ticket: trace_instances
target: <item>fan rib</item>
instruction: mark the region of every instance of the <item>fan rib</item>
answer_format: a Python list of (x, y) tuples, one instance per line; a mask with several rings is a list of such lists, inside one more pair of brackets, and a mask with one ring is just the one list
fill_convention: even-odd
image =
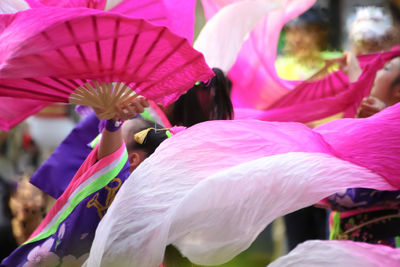
[(119, 92), (121, 88), (122, 83), (121, 82), (117, 82), (115, 86), (114, 87), (113, 91), (112, 92), (111, 98), (115, 98)]
[(124, 69), (129, 64), (131, 57), (136, 46), (139, 35), (139, 34), (142, 30), (143, 24), (143, 20), (140, 20), (139, 26), (138, 27), (137, 32), (133, 38), (132, 41), (131, 45), (124, 63)]
[(64, 85), (63, 86), (68, 88), (72, 90), (75, 90), (76, 87), (71, 86), (57, 78), (52, 76), (49, 76), (50, 79), (60, 84), (60, 85)]
[[(39, 91), (33, 91), (29, 89), (20, 87), (10, 86), (0, 84), (0, 88), (1, 87), (6, 90), (9, 90), (14, 92), (17, 90), (21, 92), (25, 92), (29, 94), (29, 98), (52, 102), (66, 102), (64, 98), (59, 97)], [(10, 94), (6, 94), (3, 96), (10, 96)], [(45, 99), (38, 97), (39, 96), (45, 97)]]
[[(178, 44), (153, 67), (145, 76), (147, 77), (151, 74), (161, 65), (165, 62), (184, 44), (185, 44), (186, 40), (184, 39), (182, 39)], [(138, 87), (144, 82), (142, 81), (138, 83), (135, 85)]]
[[(163, 76), (158, 80), (149, 84), (149, 85), (143, 88), (142, 88), (141, 92), (143, 92), (147, 90), (153, 86), (154, 86), (154, 84), (162, 82), (164, 80), (173, 73), (175, 72), (179, 72), (179, 70), (194, 62), (199, 60), (202, 59), (202, 54), (198, 54), (192, 59), (186, 62), (186, 63), (176, 67), (175, 69)], [(189, 89), (191, 88), (186, 88)]]
[(331, 76), (327, 77), (328, 82), (328, 86), (330, 93), (329, 91), (330, 96), (336, 96), (336, 92), (334, 87), (332, 79), (333, 79), (333, 75), (334, 77), (336, 73), (335, 71)]
[(138, 70), (143, 64), (146, 60), (147, 58), (153, 50), (156, 45), (157, 45), (165, 31), (166, 31), (166, 28), (164, 26), (161, 31), (157, 34), (156, 38), (152, 43), (145, 53), (143, 57), (141, 59), (140, 63), (136, 65), (135, 69), (130, 73), (135, 74), (136, 74)]
[(91, 70), (87, 59), (78, 41), (77, 40), (74, 30), (70, 22), (71, 21), (65, 21), (64, 25), (67, 27), (68, 31), (73, 39), (75, 44), (75, 46), (78, 51), (78, 52), (82, 59), (87, 69)]
[[(66, 63), (70, 69), (74, 69), (75, 68), (74, 66), (68, 58), (61, 49), (57, 48), (55, 49), (57, 53)], [(46, 31), (42, 31), (41, 33), (49, 43), (53, 42), (49, 35), (48, 35)]]
[(70, 93), (71, 92), (67, 91), (63, 88), (59, 88), (52, 85), (48, 84), (44, 82), (39, 81), (33, 78), (25, 78), (23, 79), (32, 83), (36, 84), (49, 88), (56, 90), (57, 92), (61, 92), (65, 94), (68, 97)]
[[(115, 36), (113, 42), (112, 51), (111, 68), (114, 69), (115, 65), (116, 58), (116, 54), (118, 45), (118, 37), (120, 26), (120, 19), (118, 18), (115, 22)], [(112, 79), (113, 75), (112, 77), (111, 75), (111, 81)]]
[(160, 16), (162, 17), (158, 17), (147, 19), (147, 21), (152, 22), (157, 21), (161, 21), (169, 19), (168, 18), (164, 16)]
[(74, 88), (78, 87), (81, 85), (79, 84), (74, 80), (72, 79), (67, 79), (67, 81), (68, 81), (75, 86)]
[(92, 22), (95, 38), (96, 42), (95, 40), (96, 53), (99, 64), (99, 68), (100, 72), (103, 72), (104, 68), (103, 63), (101, 51), (99, 40), (99, 35), (98, 28), (97, 17), (93, 15), (92, 18)]
[(337, 77), (340, 82), (341, 82), (342, 86), (346, 86), (348, 83), (343, 80), (341, 75), (338, 73), (336, 74), (338, 74)]

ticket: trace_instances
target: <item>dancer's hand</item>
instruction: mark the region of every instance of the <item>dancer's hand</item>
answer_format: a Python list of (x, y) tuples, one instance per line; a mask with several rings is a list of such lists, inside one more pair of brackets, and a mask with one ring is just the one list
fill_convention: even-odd
[(387, 107), (387, 106), (384, 102), (377, 98), (372, 96), (370, 96), (363, 99), (357, 112), (357, 117), (360, 118), (364, 118), (369, 117), (381, 111)]
[(116, 114), (114, 118), (114, 121), (126, 120), (130, 119), (143, 112), (146, 107), (149, 107), (149, 103), (147, 99), (143, 96), (139, 96), (131, 100), (129, 100), (121, 104), (116, 106)]

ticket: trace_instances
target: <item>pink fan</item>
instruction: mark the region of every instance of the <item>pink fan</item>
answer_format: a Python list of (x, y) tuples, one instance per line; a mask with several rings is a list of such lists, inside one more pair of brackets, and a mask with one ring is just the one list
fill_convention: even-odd
[[(184, 4), (176, 5), (176, 0), (148, 0), (136, 1), (132, 0), (106, 1), (101, 0), (97, 1), (89, 0), (64, 0), (60, 1), (46, 0), (3, 0), (0, 4), (0, 13), (13, 13), (24, 10), (29, 8), (28, 3), (31, 8), (60, 7), (66, 8), (81, 7), (100, 9), (104, 9), (137, 18), (141, 18), (161, 26), (165, 26), (173, 32), (189, 40), (193, 40), (194, 10), (195, 0), (187, 0)], [(27, 99), (18, 99), (7, 97), (0, 97), (1, 108), (0, 109), (0, 129), (4, 130), (8, 130), (19, 123), (29, 115), (33, 114), (48, 104), (48, 102), (38, 101)], [(169, 12), (172, 8), (174, 12)]]
[(104, 118), (112, 117), (113, 109), (108, 107), (132, 97), (132, 89), (136, 92), (164, 105), (168, 105), (192, 86), (197, 80), (206, 81), (212, 77), (213, 73), (206, 64), (202, 55), (193, 49), (185, 39), (170, 32), (167, 28), (153, 25), (141, 19), (128, 18), (117, 14), (87, 9), (37, 8), (15, 14), (1, 16), (2, 22), (5, 27), (0, 36), (0, 96), (18, 97), (51, 102), (67, 102), (85, 104), (95, 107), (108, 108)]
[(194, 24), (194, 11), (196, 0), (187, 0), (183, 2), (179, 0), (143, 0), (139, 1), (133, 0), (26, 0), (32, 8), (43, 7), (51, 7), (74, 8), (82, 7), (109, 11), (125, 15), (131, 17), (144, 19), (156, 25), (165, 26), (176, 34), (186, 38), (191, 42), (193, 38)]
[[(0, 129), (4, 130), (8, 130), (13, 127), (27, 117), (36, 113), (49, 104), (49, 102), (26, 99), (21, 99), (10, 97), (0, 97), (0, 103), (1, 101), (0, 110)], [(16, 114), (24, 114), (21, 116), (16, 116)]]

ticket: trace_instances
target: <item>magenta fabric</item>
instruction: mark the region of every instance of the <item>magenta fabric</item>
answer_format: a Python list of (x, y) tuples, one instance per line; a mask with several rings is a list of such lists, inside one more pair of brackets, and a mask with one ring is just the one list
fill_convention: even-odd
[[(172, 0), (160, 0), (156, 1), (152, 0), (144, 0), (140, 1), (128, 0), (124, 0), (114, 7), (109, 11), (120, 13), (132, 17), (145, 19), (157, 25), (165, 26), (173, 32), (187, 39), (192, 43), (194, 24), (194, 12), (195, 0), (187, 0), (184, 4), (178, 5)], [(29, 116), (46, 106), (47, 102), (39, 101), (35, 102), (32, 98), (27, 100), (19, 98), (16, 101), (9, 97), (5, 98), (0, 97), (0, 102), (2, 107), (0, 111), (0, 129), (4, 130), (8, 130)], [(62, 0), (64, 1), (44, 0), (39, 1), (33, 0), (27, 0), (27, 3), (33, 8), (59, 7), (68, 8), (84, 7), (103, 10), (107, 1), (103, 0), (94, 1), (92, 0)], [(20, 103), (14, 107), (14, 102)], [(2, 29), (0, 22), (0, 30)]]
[(51, 7), (74, 8), (82, 7), (108, 11), (125, 15), (131, 17), (144, 19), (156, 25), (165, 26), (176, 34), (185, 38), (191, 43), (193, 39), (194, 30), (195, 0), (187, 0), (183, 1), (175, 0), (125, 0), (113, 1), (114, 5), (107, 3), (112, 1), (102, 0), (28, 0), (28, 2), (32, 8), (43, 7)]
[[(236, 62), (229, 72), (229, 77), (232, 81), (233, 85), (232, 92), (232, 100), (235, 108), (244, 108), (263, 109), (278, 99), (290, 89), (291, 89), (298, 83), (283, 80), (279, 78), (276, 72), (274, 64), (276, 56), (276, 50), (279, 36), (282, 26), (292, 18), (307, 10), (316, 0), (298, 1), (300, 0), (282, 0), (280, 8), (268, 12), (264, 18), (253, 30), (250, 34), (248, 39), (243, 43), (241, 51), (237, 57)], [(218, 12), (225, 7), (233, 3), (242, 2), (231, 0), (202, 0), (206, 19), (209, 20)], [(247, 18), (253, 15), (243, 12), (243, 16), (232, 16), (231, 19), (238, 20), (243, 20), (244, 24)], [(229, 20), (223, 23), (229, 24)], [(273, 3), (273, 1), (268, 2)]]
[(400, 104), (396, 104), (395, 106), (389, 107), (371, 117), (363, 119), (344, 119), (333, 121), (318, 127), (314, 130), (321, 134), (327, 142), (335, 148), (339, 153), (340, 158), (371, 170), (376, 173), (384, 177), (393, 186), (400, 189), (400, 181), (398, 172), (400, 167), (397, 163), (400, 153), (400, 146), (398, 136), (400, 132), (396, 124), (399, 119), (400, 109)]
[(311, 240), (303, 243), (298, 246), (288, 254), (279, 258), (267, 266), (270, 267), (293, 266), (314, 266), (335, 267), (339, 266), (344, 267), (362, 266), (367, 267), (395, 267), (400, 265), (400, 248), (395, 249), (385, 245), (375, 245), (361, 242), (357, 242), (338, 240), (333, 240), (329, 241), (325, 240)]
[[(278, 100), (271, 104), (267, 109), (272, 109), (286, 107), (296, 104), (328, 97), (336, 96), (342, 92), (348, 90), (350, 86), (347, 75), (345, 75), (340, 69), (319, 80), (309, 82), (305, 81), (296, 86), (294, 89), (289, 91)], [(362, 77), (356, 82), (357, 86), (370, 86), (369, 83), (371, 79), (373, 80), (377, 71), (383, 67), (386, 62), (392, 58), (400, 55), (400, 46), (395, 46), (391, 51), (383, 52), (361, 55), (357, 57), (363, 70), (368, 70), (368, 74), (366, 76)]]
[[(368, 94), (373, 82), (376, 71), (382, 67), (388, 59), (400, 54), (399, 47), (389, 52), (359, 56), (358, 58), (364, 71), (363, 77), (354, 85), (350, 85), (346, 76), (340, 71), (335, 72), (323, 79), (311, 82), (303, 81), (289, 81), (279, 78), (274, 67), (276, 56), (278, 39), (282, 26), (288, 21), (308, 9), (316, 1), (306, 1), (286, 0), (283, 8), (268, 13), (262, 23), (256, 26), (244, 44), (235, 64), (229, 72), (229, 78), (233, 81), (232, 98), (235, 109), (235, 119), (256, 119), (278, 121), (294, 121), (306, 123), (343, 112), (345, 117), (352, 117), (361, 101)], [(231, 0), (202, 0), (206, 16), (208, 20), (223, 8), (236, 1)], [(234, 19), (246, 19), (242, 17)]]
[(180, 252), (194, 263), (201, 265), (213, 265), (222, 264), (250, 246), (258, 234), (274, 219), (317, 202), (335, 192), (354, 187), (369, 187), (381, 190), (399, 190), (400, 164), (398, 157), (400, 150), (400, 128), (400, 103), (367, 119), (342, 119), (313, 130), (299, 123), (287, 122), (282, 123), (245, 120), (217, 121), (204, 122), (191, 127), (164, 141), (151, 156), (138, 167), (120, 190), (108, 212), (99, 225), (86, 266), (106, 266), (114, 263), (120, 266), (158, 266), (162, 261), (166, 245), (171, 244), (177, 246)]
[[(232, 68), (229, 73), (229, 78), (233, 81), (232, 96), (232, 100), (235, 107), (262, 109), (286, 93), (288, 89), (292, 89), (296, 83), (283, 80), (279, 78), (276, 72), (274, 64), (276, 57), (276, 52), (278, 40), (281, 29), (286, 22), (307, 10), (316, 0), (299, 1), (297, 0), (286, 0), (284, 4), (284, 8), (276, 11), (270, 12), (257, 27), (253, 30), (248, 39), (243, 45), (242, 49), (237, 58), (236, 64)], [(202, 0), (207, 20), (225, 6), (238, 1), (208, 0)]]
[(335, 72), (321, 80), (313, 82), (304, 82), (294, 89), (274, 102), (267, 110), (263, 111), (252, 109), (247, 109), (235, 108), (235, 119), (257, 119), (271, 121), (293, 121), (306, 123), (321, 119), (343, 112), (343, 117), (354, 117), (359, 106), (363, 98), (369, 95), (371, 89), (374, 81), (376, 72), (383, 67), (388, 60), (396, 56), (400, 56), (400, 51), (399, 47), (395, 47), (392, 51), (361, 56), (359, 58), (363, 70), (362, 74), (357, 82), (349, 84), (346, 76), (340, 71)]
[(0, 97), (0, 129), (7, 131), (16, 125), (21, 122), (27, 117), (36, 113), (49, 104), (48, 102), (44, 101), (39, 101), (27, 99), (21, 99), (10, 97)]
[(61, 7), (66, 8), (81, 7), (97, 9), (104, 9), (106, 1), (107, 0), (26, 0), (26, 1), (32, 8), (43, 7)]
[(193, 49), (187, 40), (172, 33), (166, 28), (153, 25), (141, 19), (134, 19), (111, 13), (87, 9), (39, 8), (8, 15), (2, 15), (0, 19), (4, 27), (0, 37), (1, 42), (0, 47), (0, 96), (8, 96), (33, 99), (52, 102), (67, 102), (70, 94), (75, 88), (88, 80), (110, 81), (122, 81), (132, 86), (136, 92), (166, 106), (175, 100), (198, 80), (206, 81), (212, 77), (213, 73), (206, 64), (202, 55)]

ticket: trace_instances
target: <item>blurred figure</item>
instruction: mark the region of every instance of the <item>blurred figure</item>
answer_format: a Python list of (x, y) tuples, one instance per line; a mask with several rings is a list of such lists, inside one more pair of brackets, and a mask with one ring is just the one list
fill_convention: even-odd
[[(278, 75), (282, 78), (290, 80), (305, 80), (309, 78), (318, 71), (324, 67), (326, 59), (336, 58), (341, 56), (341, 52), (329, 52), (329, 39), (328, 16), (320, 7), (314, 6), (312, 8), (297, 18), (292, 20), (285, 25), (285, 44), (282, 56), (277, 58), (276, 65)], [(286, 230), (287, 247), (288, 251), (292, 250), (298, 244), (310, 239), (326, 239), (328, 236), (328, 231), (326, 225), (327, 215), (326, 211), (311, 206), (286, 215), (284, 219)]]
[(0, 261), (9, 255), (18, 245), (13, 235), (11, 223), (11, 212), (8, 204), (9, 202), (12, 189), (12, 185), (4, 179), (0, 177), (0, 224)]
[(399, 34), (394, 25), (393, 20), (389, 12), (385, 11), (383, 8), (374, 6), (369, 6), (367, 7), (359, 7), (352, 16), (348, 19), (347, 28), (351, 50), (356, 55), (365, 54), (389, 50), (392, 47), (397, 43), (397, 35)]
[(43, 219), (46, 212), (46, 198), (43, 192), (31, 184), (29, 182), (29, 177), (25, 176), (17, 183), (15, 190), (10, 197), (9, 204), (12, 216), (12, 232), (18, 244), (21, 244), (26, 241)]
[[(400, 191), (381, 191), (363, 188), (350, 188), (343, 192), (336, 193), (327, 199), (329, 207), (333, 210), (330, 237), (332, 239), (350, 240), (375, 244), (381, 244), (390, 246), (396, 248), (400, 248), (400, 228), (398, 227), (400, 222)], [(383, 68), (376, 73), (374, 82), (369, 96), (364, 98), (358, 110), (357, 117), (362, 118), (370, 117), (388, 107), (400, 102), (400, 57), (396, 57), (388, 61), (384, 68)], [(362, 74), (356, 57), (349, 53), (346, 56), (347, 67), (344, 70), (349, 76), (350, 81), (355, 81)]]
[(231, 86), (232, 86), (230, 81), (221, 70), (217, 68), (213, 68), (215, 75), (208, 83), (198, 82), (195, 86), (190, 89), (176, 101), (166, 108), (165, 112), (172, 126), (173, 125), (177, 125), (189, 127), (198, 123), (210, 120), (218, 120), (233, 119), (233, 109), (230, 97)]
[(285, 25), (284, 30), (285, 37), (284, 38), (285, 43), (283, 50), (283, 55), (278, 57), (275, 65), (279, 76), (284, 79), (291, 80), (306, 80), (319, 70), (324, 67), (326, 59), (336, 58), (341, 56), (340, 52), (329, 51), (329, 30), (327, 17), (329, 16), (320, 8), (315, 6), (297, 18), (290, 21)]

